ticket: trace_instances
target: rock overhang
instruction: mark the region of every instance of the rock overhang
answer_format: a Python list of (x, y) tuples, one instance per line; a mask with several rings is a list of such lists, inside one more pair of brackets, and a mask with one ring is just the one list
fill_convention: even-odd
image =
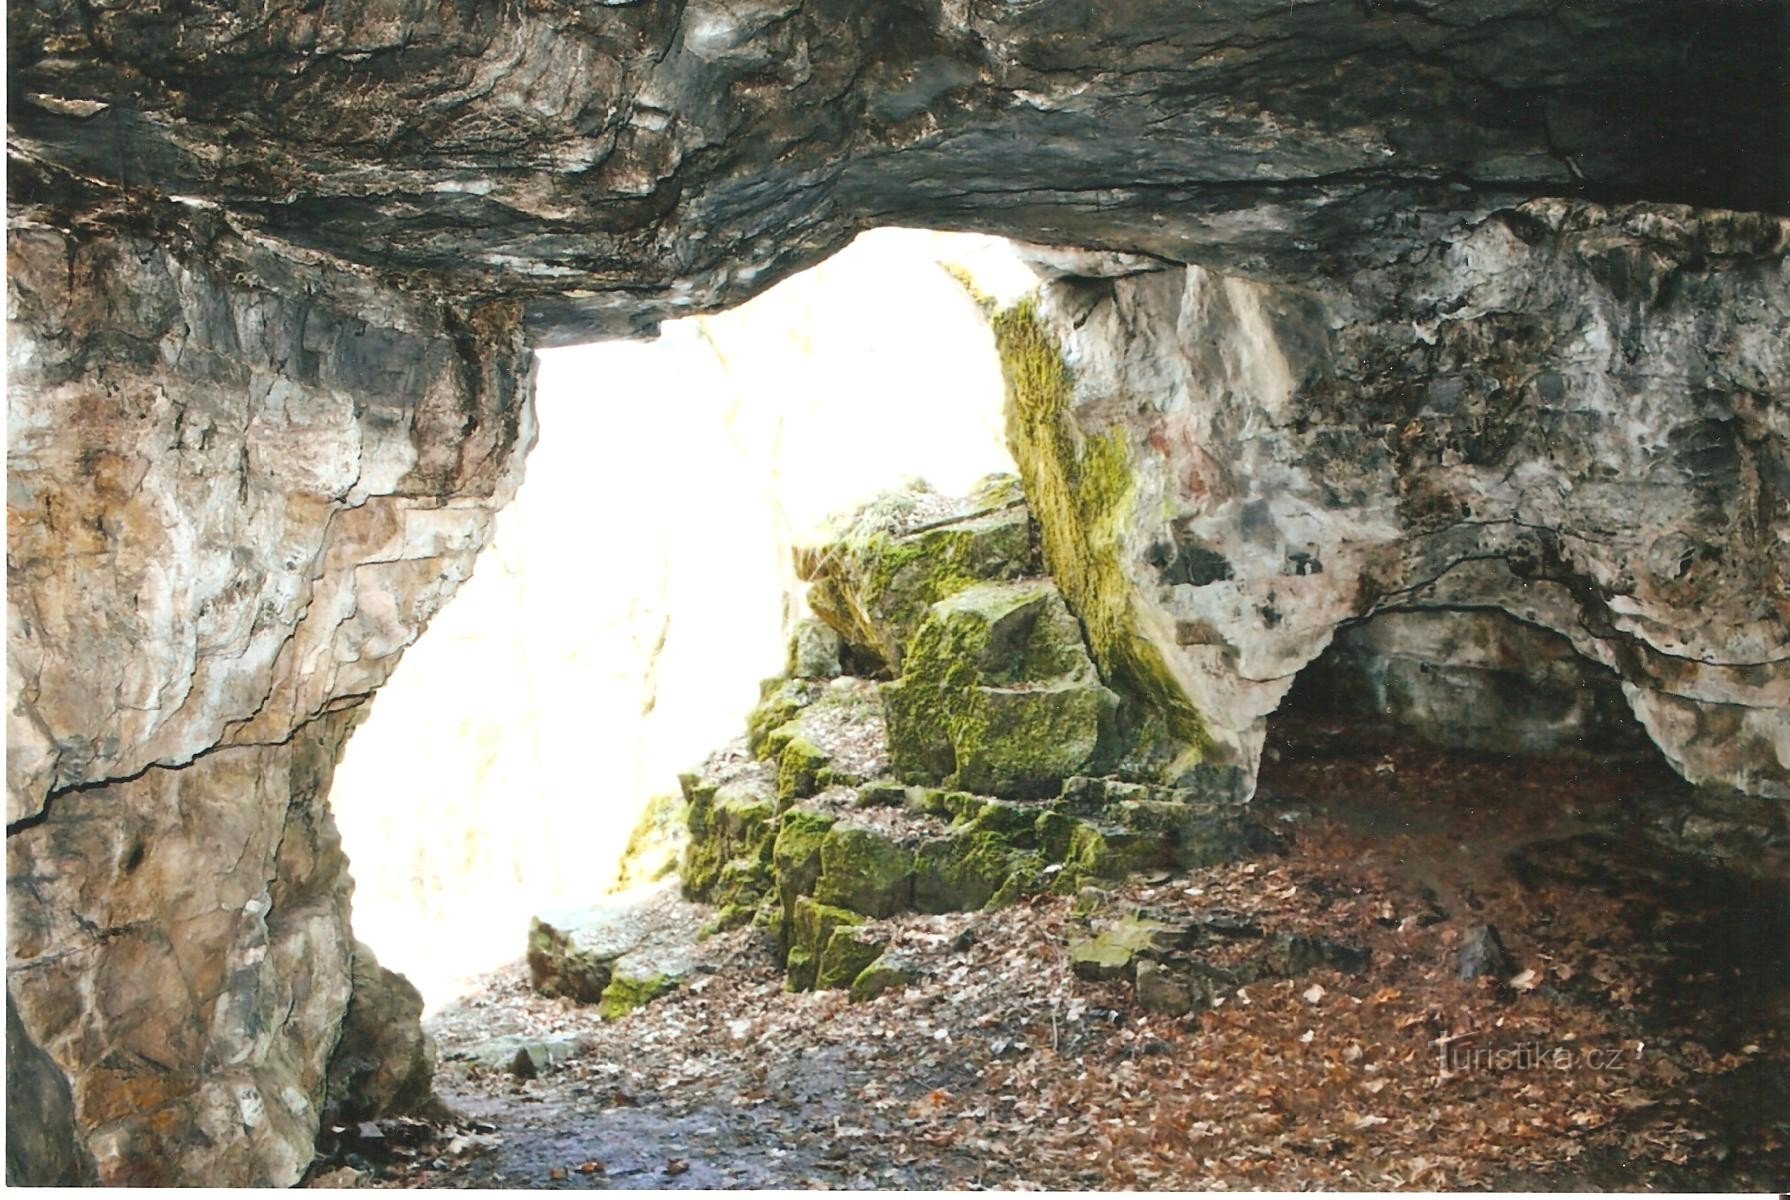
[(519, 301), (534, 344), (649, 333), (660, 320), (737, 303), (878, 223), (928, 224), (1158, 256), (1263, 278), (1338, 277), (1421, 244), (1454, 221), (1541, 194), (1790, 212), (1790, 105), (1782, 97), (1790, 27), (1785, 4), (1556, 6), (1536, 0), (1188, 4), (1162, 0), (1115, 9), (1085, 0), (1017, 6), (728, 3), (509, 6), (465, 3), (275, 9), (251, 16), (217, 4), (175, 15), (125, 5), (89, 15), (70, 7), (14, 5), (9, 24), (13, 206), (95, 209), (82, 188), (194, 198), (247, 231), (470, 307), (499, 298)]

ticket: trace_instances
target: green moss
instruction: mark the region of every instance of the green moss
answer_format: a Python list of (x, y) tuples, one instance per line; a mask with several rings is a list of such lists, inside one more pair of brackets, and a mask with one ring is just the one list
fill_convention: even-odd
[(886, 942), (854, 927), (840, 927), (833, 929), (819, 955), (814, 986), (818, 990), (849, 987), (861, 972), (881, 956), (886, 947)]
[[(893, 531), (914, 497), (901, 494), (883, 496), (857, 513), (848, 528), (825, 547), (799, 555), (798, 572), (811, 582), (808, 599), (811, 609), (858, 651), (894, 671), (899, 671), (910, 639), (932, 604), (982, 580), (1011, 579), (1029, 572), (1032, 557), (1029, 522), (1009, 484), (991, 480), (972, 500), (987, 507), (956, 522), (905, 534)], [(1012, 509), (1003, 515), (991, 515), (990, 510)]]
[(793, 944), (793, 923), (798, 899), (813, 891), (821, 869), (821, 845), (835, 821), (830, 815), (801, 809), (792, 809), (780, 816), (772, 853), (772, 863), (776, 884), (777, 914), (772, 925), (782, 951), (788, 954)]
[(1162, 865), (1172, 848), (1159, 837), (1118, 828), (1097, 826), (1088, 822), (1078, 822), (1070, 835), (1068, 850), (1063, 861), (1063, 867), (1053, 887), (1064, 892), (1075, 891), (1087, 878), (1121, 879), (1132, 872)]
[[(741, 878), (752, 873), (755, 864), (768, 864), (772, 842), (774, 803), (761, 789), (731, 784), (715, 789), (692, 788), (688, 812), (689, 840), (684, 853), (681, 875), (684, 893), (690, 898), (724, 904), (750, 901), (736, 886)], [(716, 892), (728, 872), (732, 876), (726, 896)]]
[(1082, 643), (1080, 630), (1050, 581), (976, 585), (934, 606), (910, 644), (901, 679), (882, 688), (892, 765), (897, 775), (912, 783), (940, 782), (970, 790), (1010, 795), (1050, 794), (1065, 776), (1083, 769), (1100, 754), (1118, 699), (1102, 686)]
[(678, 869), (683, 848), (688, 842), (689, 804), (682, 796), (666, 794), (650, 798), (623, 851), (618, 872), (617, 891), (658, 881)]
[(857, 1003), (869, 1001), (893, 989), (907, 986), (917, 978), (917, 972), (905, 962), (885, 953), (865, 968), (852, 982), (849, 995), (851, 1001)]
[(1006, 414), (1009, 445), (1024, 480), (1027, 499), (1040, 526), (1046, 563), (1085, 631), (1092, 654), (1105, 679), (1117, 681), (1161, 715), (1171, 735), (1186, 748), (1176, 769), (1191, 767), (1211, 746), (1198, 712), (1181, 691), (1159, 648), (1140, 629), (1123, 563), (1122, 544), (1134, 497), (1128, 444), (1119, 432), (1083, 437), (1070, 414), (1074, 379), (1057, 343), (1039, 317), (1034, 299), (1029, 297), (990, 319), (1006, 383)]
[(637, 977), (615, 976), (602, 993), (598, 1006), (598, 1015), (605, 1019), (616, 1019), (643, 1006), (678, 986), (678, 981), (670, 976), (654, 974)]
[(823, 951), (836, 930), (852, 927), (862, 923), (863, 916), (850, 910), (820, 902), (811, 897), (801, 896), (794, 903), (789, 947), (786, 957), (786, 986), (793, 991), (809, 990), (815, 986)]
[(771, 735), (792, 721), (821, 694), (821, 687), (808, 681), (774, 678), (761, 683), (761, 701), (747, 717), (747, 733), (748, 749), (758, 758), (770, 758), (782, 745), (771, 745)]
[(1061, 862), (1068, 858), (1072, 836), (1079, 822), (1065, 813), (1050, 810), (1038, 814), (1034, 822), (1033, 841), (1051, 862)]
[(908, 908), (912, 898), (913, 854), (877, 830), (853, 826), (835, 826), (824, 835), (820, 849), (820, 873), (813, 892), (817, 900), (875, 917), (889, 916)]
[(937, 264), (963, 289), (980, 311), (985, 319), (993, 316), (996, 306), (996, 300), (977, 286), (970, 272), (960, 264), (941, 261)]
[(791, 801), (813, 795), (819, 788), (822, 774), (829, 760), (829, 756), (805, 736), (797, 732), (786, 741), (778, 755), (777, 796), (780, 803), (786, 805)]

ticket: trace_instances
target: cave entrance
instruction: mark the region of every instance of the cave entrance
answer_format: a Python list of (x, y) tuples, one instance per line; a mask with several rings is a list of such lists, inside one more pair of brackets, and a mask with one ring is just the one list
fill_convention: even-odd
[(677, 774), (738, 734), (762, 679), (782, 671), (789, 627), (803, 610), (789, 548), (831, 515), (920, 477), (943, 494), (963, 494), (984, 474), (1013, 471), (1002, 430), (1000, 370), (987, 324), (961, 280), (1008, 301), (1036, 283), (1003, 239), (887, 228), (865, 234), (837, 256), (730, 311), (667, 323), (654, 342), (612, 342), (542, 352), (536, 396), (541, 433), (517, 499), (502, 514), (474, 573), (380, 692), (337, 771), (331, 799), (356, 882), (354, 928), (387, 965), (410, 977), (434, 1011), (473, 985), (474, 977), (520, 957), (530, 917), (550, 906), (591, 903), (616, 887), (619, 858), (653, 798), (677, 793)]

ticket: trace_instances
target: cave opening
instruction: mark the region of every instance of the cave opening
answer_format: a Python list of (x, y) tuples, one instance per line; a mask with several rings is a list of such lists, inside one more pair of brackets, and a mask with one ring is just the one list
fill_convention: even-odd
[(782, 671), (791, 628), (806, 610), (791, 549), (875, 494), (921, 484), (947, 496), (968, 493), (983, 476), (1014, 471), (1002, 428), (1000, 368), (974, 294), (1012, 299), (1036, 280), (1000, 238), (892, 228), (869, 231), (832, 258), (723, 313), (667, 322), (653, 341), (615, 341), (543, 350), (535, 400), (541, 432), (517, 498), (503, 513), (472, 574), (381, 691), (338, 766), (330, 799), (355, 879), (355, 934), (420, 989), (430, 1013), (479, 988), (488, 973), (519, 958), (530, 919), (549, 909), (581, 906), (645, 881), (624, 877), (623, 854), (677, 803), (678, 775), (738, 734), (764, 680)]

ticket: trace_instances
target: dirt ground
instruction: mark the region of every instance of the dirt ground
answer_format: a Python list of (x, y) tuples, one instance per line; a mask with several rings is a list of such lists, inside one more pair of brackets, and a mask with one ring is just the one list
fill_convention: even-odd
[[(520, 962), (490, 977), (487, 989), (431, 1022), (443, 1059), (437, 1087), (455, 1119), (388, 1123), (361, 1140), (351, 1130), (317, 1177), (382, 1187), (617, 1187), (1684, 1189), (1784, 1191), (1790, 1178), (1790, 896), (1772, 864), (1740, 876), (1664, 850), (1641, 833), (1638, 814), (1672, 807), (1684, 789), (1659, 763), (1465, 758), (1313, 723), (1276, 733), (1256, 806), (1286, 841), (1286, 853), (1116, 887), (1111, 899), (1200, 914), (1220, 910), (1274, 931), (1317, 934), (1372, 950), (1367, 971), (1346, 976), (1328, 968), (1239, 988), (1209, 1011), (1177, 1019), (1138, 1011), (1128, 983), (1089, 983), (1071, 975), (1066, 946), (1074, 898), (1045, 895), (996, 912), (895, 918), (882, 923), (930, 972), (911, 987), (856, 1005), (837, 992), (789, 994), (761, 933), (740, 929), (712, 940), (713, 971), (645, 1009), (605, 1024), (589, 1009), (532, 994)], [(583, 1052), (529, 1081), (456, 1057), (498, 1034), (582, 1034)], [(1460, 979), (1462, 938), (1490, 924), (1509, 954), (1508, 975)]]

